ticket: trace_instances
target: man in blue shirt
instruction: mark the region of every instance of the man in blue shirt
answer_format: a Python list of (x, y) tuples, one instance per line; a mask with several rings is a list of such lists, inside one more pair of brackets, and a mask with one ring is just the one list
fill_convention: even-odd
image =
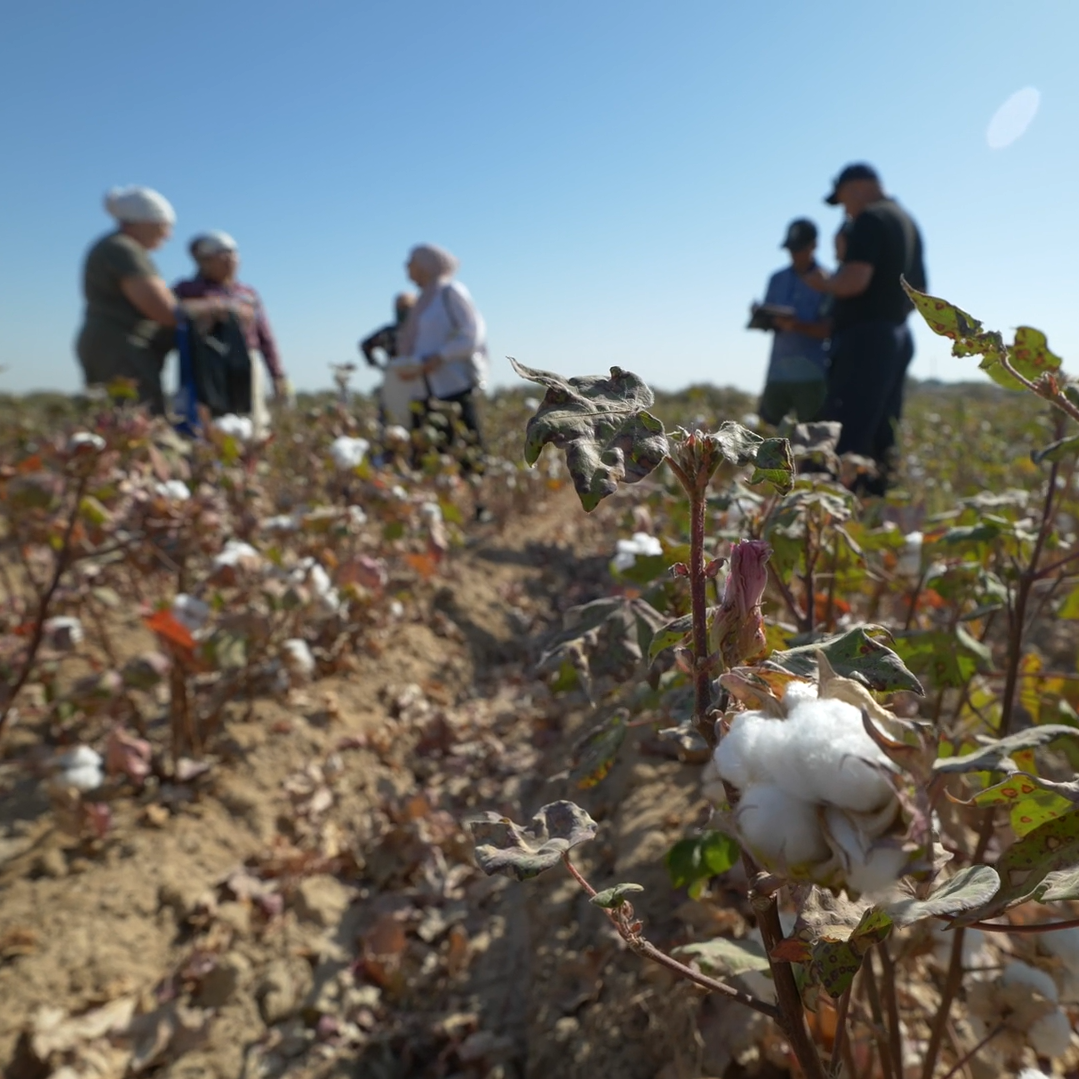
[[(794, 412), (799, 422), (809, 422), (817, 418), (826, 396), (828, 366), (826, 344), (830, 331), (830, 298), (806, 284), (801, 278), (816, 267), (815, 255), (818, 233), (815, 224), (807, 219), (795, 219), (789, 226), (782, 247), (790, 252), (791, 266), (772, 274), (763, 304), (793, 309), (793, 314), (767, 315), (764, 320), (774, 332), (770, 361), (759, 409), (760, 416), (766, 423), (778, 425), (789, 412)], [(754, 323), (760, 324), (756, 306)]]

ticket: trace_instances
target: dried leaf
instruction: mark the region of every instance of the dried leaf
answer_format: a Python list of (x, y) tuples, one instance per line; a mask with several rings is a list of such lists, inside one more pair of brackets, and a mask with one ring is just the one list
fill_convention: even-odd
[(502, 873), (522, 881), (535, 876), (558, 863), (565, 852), (595, 836), (598, 824), (582, 809), (570, 801), (557, 801), (541, 808), (526, 827), (520, 827), (510, 820), (491, 812), (468, 822), (476, 847), (476, 859), (481, 869), (489, 875)]

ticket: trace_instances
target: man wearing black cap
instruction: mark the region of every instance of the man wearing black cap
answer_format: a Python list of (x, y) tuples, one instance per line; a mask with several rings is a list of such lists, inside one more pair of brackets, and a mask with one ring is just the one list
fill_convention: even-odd
[(843, 265), (831, 278), (815, 268), (804, 276), (805, 283), (835, 298), (827, 397), (821, 418), (840, 421), (843, 425), (837, 452), (858, 454), (876, 461), (878, 475), (858, 478), (856, 489), (865, 494), (883, 495), (895, 455), (896, 430), (901, 413), (905, 374), (913, 355), (913, 343), (906, 321), (912, 306), (901, 286), (900, 277), (922, 291), (926, 286), (922, 240), (915, 222), (895, 200), (885, 195), (877, 172), (865, 163), (844, 167), (824, 202), (844, 207), (850, 222)]
[[(763, 308), (753, 305), (754, 325), (775, 330), (765, 387), (759, 405), (760, 416), (766, 423), (777, 424), (792, 410), (801, 423), (815, 420), (825, 399), (827, 362), (825, 344), (830, 325), (827, 314), (831, 299), (804, 283), (803, 277), (816, 267), (814, 255), (817, 242), (817, 229), (812, 221), (803, 218), (792, 221), (781, 246), (790, 252), (791, 266), (773, 274), (768, 285)], [(762, 318), (769, 306), (788, 308), (793, 314), (772, 314)]]

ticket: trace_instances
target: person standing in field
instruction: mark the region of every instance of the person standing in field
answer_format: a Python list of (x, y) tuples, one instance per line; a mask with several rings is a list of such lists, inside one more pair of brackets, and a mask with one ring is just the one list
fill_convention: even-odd
[(858, 477), (854, 488), (865, 495), (884, 495), (895, 463), (896, 430), (901, 416), (905, 375), (913, 356), (913, 342), (906, 320), (913, 307), (900, 285), (901, 276), (920, 291), (926, 288), (922, 237), (913, 219), (896, 200), (885, 194), (878, 173), (868, 164), (856, 163), (843, 168), (824, 202), (843, 207), (849, 219), (843, 264), (832, 277), (815, 267), (803, 276), (805, 283), (835, 298), (827, 396), (820, 418), (840, 421), (843, 427), (836, 452), (858, 454), (876, 462), (876, 475)]
[(758, 413), (767, 424), (778, 425), (788, 413), (793, 412), (801, 423), (815, 420), (825, 399), (827, 363), (826, 341), (830, 330), (829, 310), (832, 300), (805, 283), (802, 278), (816, 266), (817, 228), (812, 221), (802, 218), (791, 221), (781, 247), (790, 253), (791, 265), (773, 274), (767, 286), (764, 303), (793, 309), (793, 315), (773, 315), (769, 320), (774, 332), (770, 360)]
[(358, 346), (368, 365), (374, 367), (381, 366), (377, 354), (380, 350), (384, 356), (383, 363), (398, 356), (397, 341), (399, 332), (416, 302), (415, 293), (398, 293), (394, 300), (395, 321), (380, 327), (360, 342)]
[(144, 186), (111, 189), (104, 202), (107, 210), (117, 223), (117, 228), (94, 243), (86, 255), (83, 271), (83, 288), (86, 304), (84, 320), (75, 345), (87, 386), (105, 385), (120, 377), (135, 381), (139, 400), (157, 414), (165, 412), (160, 373), (172, 344), (171, 328), (176, 326), (176, 301), (149, 255), (169, 239), (176, 217), (170, 202), (157, 192)]
[(197, 235), (190, 241), (188, 249), (197, 266), (195, 277), (178, 282), (174, 287), (175, 295), (184, 300), (213, 299), (224, 302), (237, 317), (243, 330), (249, 352), (260, 352), (272, 383), (274, 397), (279, 400), (287, 396), (287, 383), (277, 344), (258, 293), (250, 286), (239, 282), (237, 276), (240, 263), (237, 243), (230, 234), (220, 231), (211, 231)]
[[(414, 425), (423, 424), (424, 403), (434, 400), (458, 405), (463, 426), (471, 442), (478, 448), (483, 448), (476, 400), (484, 384), (487, 361), (486, 326), (467, 289), (453, 278), (460, 263), (453, 255), (436, 245), (423, 244), (413, 248), (406, 264), (407, 275), (422, 291), (397, 335), (396, 344), (397, 356), (389, 366), (401, 379), (415, 387), (414, 396), (422, 405), (414, 414)], [(466, 457), (463, 466), (467, 471), (476, 471)]]
[(157, 415), (165, 412), (161, 376), (165, 360), (172, 347), (178, 316), (212, 315), (222, 308), (218, 301), (179, 303), (158, 272), (149, 254), (170, 239), (175, 219), (174, 209), (165, 197), (148, 187), (113, 188), (105, 198), (106, 209), (117, 223), (117, 228), (94, 243), (86, 255), (83, 271), (83, 287), (86, 304), (84, 319), (74, 347), (88, 386), (106, 385), (121, 377), (135, 382), (139, 401)]

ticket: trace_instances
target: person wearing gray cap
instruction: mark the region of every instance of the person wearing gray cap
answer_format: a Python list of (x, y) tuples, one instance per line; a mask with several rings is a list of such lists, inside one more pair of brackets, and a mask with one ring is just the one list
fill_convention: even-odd
[(237, 243), (230, 234), (220, 231), (211, 231), (194, 236), (188, 248), (198, 267), (198, 272), (193, 278), (178, 282), (174, 287), (175, 294), (182, 298), (214, 298), (225, 304), (239, 320), (250, 352), (260, 352), (272, 381), (274, 397), (281, 398), (287, 395), (287, 380), (282, 366), (277, 344), (258, 293), (251, 287), (238, 281), (237, 275), (240, 262)]
[(773, 274), (768, 283), (764, 303), (752, 305), (750, 327), (774, 331), (770, 360), (759, 408), (761, 419), (776, 426), (792, 411), (800, 423), (815, 420), (825, 399), (827, 362), (826, 343), (830, 327), (828, 312), (831, 299), (806, 285), (802, 278), (816, 266), (817, 228), (811, 220), (801, 218), (790, 222), (782, 246), (790, 253), (791, 265)]
[(875, 461), (875, 475), (859, 474), (853, 486), (859, 494), (884, 495), (895, 463), (896, 431), (901, 416), (905, 375), (913, 356), (913, 341), (905, 320), (913, 308), (901, 285), (901, 277), (920, 291), (926, 288), (922, 237), (913, 219), (895, 199), (885, 194), (878, 172), (870, 165), (857, 162), (842, 169), (824, 202), (844, 208), (850, 224), (845, 233), (845, 261), (830, 278), (817, 267), (803, 276), (805, 283), (835, 298), (827, 397), (820, 418), (843, 423), (837, 453), (854, 453)]

